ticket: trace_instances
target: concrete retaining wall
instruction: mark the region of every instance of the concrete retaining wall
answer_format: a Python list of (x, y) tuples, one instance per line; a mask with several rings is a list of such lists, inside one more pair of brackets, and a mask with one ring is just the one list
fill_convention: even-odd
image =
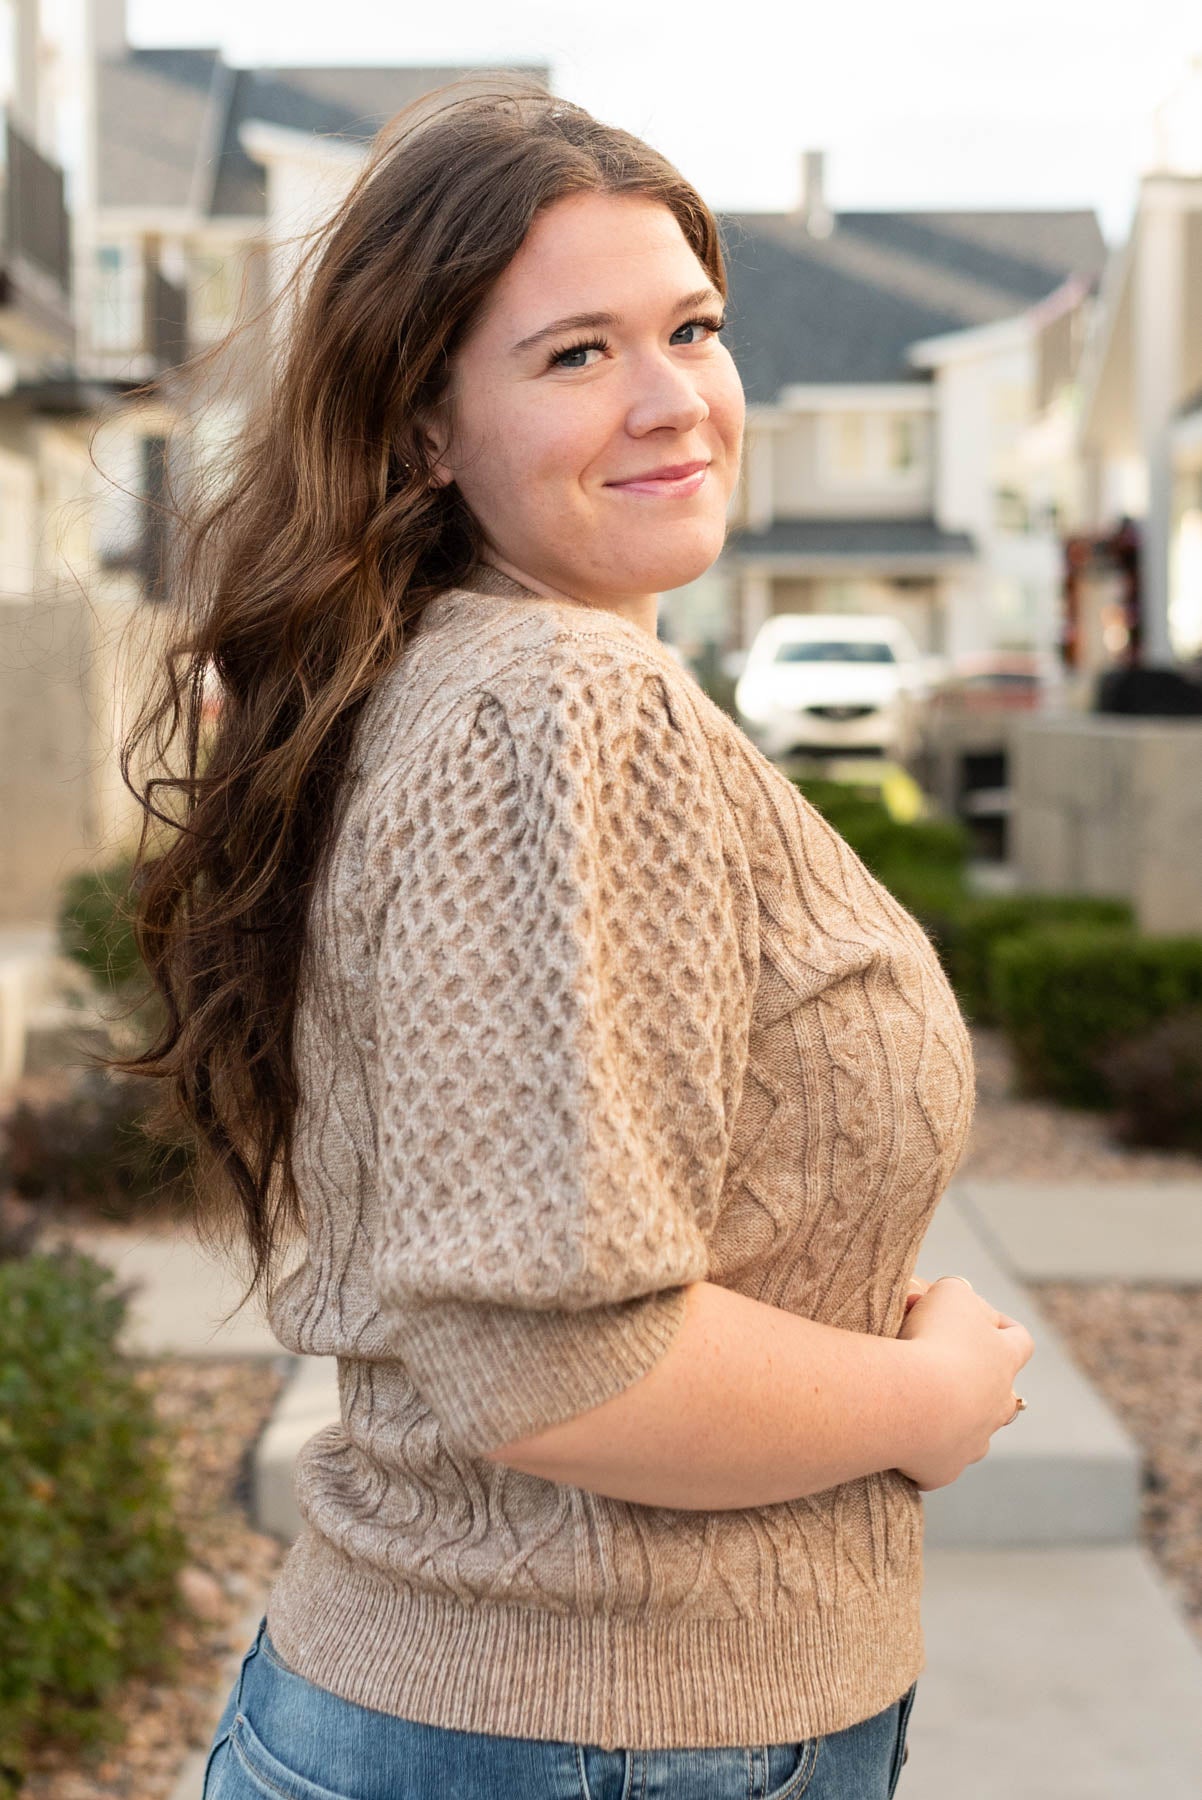
[(1202, 933), (1202, 720), (1067, 714), (1033, 715), (1015, 723), (1010, 763), (1012, 802), (1010, 850), (1021, 887), (1031, 890), (1113, 896), (1131, 900), (1141, 929), (1152, 934)]

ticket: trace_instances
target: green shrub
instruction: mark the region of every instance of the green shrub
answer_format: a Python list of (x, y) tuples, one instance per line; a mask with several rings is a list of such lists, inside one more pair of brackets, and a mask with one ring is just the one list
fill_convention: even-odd
[(191, 1153), (186, 1143), (170, 1144), (147, 1133), (141, 1122), (157, 1093), (153, 1079), (114, 1071), (89, 1069), (71, 1074), (63, 1093), (50, 1099), (17, 1101), (0, 1122), (0, 1178), (24, 1199), (60, 1201), (113, 1219), (128, 1220), (161, 1195), (186, 1200), (181, 1179), (190, 1167)]
[(145, 978), (145, 968), (135, 943), (130, 917), (132, 856), (121, 857), (105, 868), (77, 873), (64, 884), (58, 918), (58, 939), (63, 952), (81, 964), (101, 986), (120, 992), (128, 983)]
[(940, 818), (920, 819), (904, 822), (894, 819), (883, 802), (844, 783), (815, 779), (797, 779), (795, 786), (847, 842), (874, 875), (889, 885), (888, 875), (919, 888), (925, 881), (958, 891), (963, 881), (969, 836), (958, 821)]
[(966, 1015), (977, 1023), (997, 1023), (991, 995), (990, 964), (994, 945), (1005, 938), (1053, 926), (1069, 925), (1134, 927), (1132, 908), (1124, 901), (1087, 896), (1016, 893), (994, 896), (965, 894), (931, 921), (944, 964)]
[(1098, 1059), (1115, 1111), (1113, 1130), (1120, 1143), (1202, 1153), (1202, 1007), (1174, 1013), (1131, 1037), (1119, 1040)]
[(82, 1745), (111, 1741), (115, 1730), (105, 1700), (126, 1677), (160, 1667), (173, 1674), (176, 1656), (164, 1641), (166, 1623), (180, 1610), (176, 1582), (187, 1545), (173, 1515), (168, 1465), (151, 1398), (115, 1346), (126, 1306), (109, 1270), (75, 1250), (63, 1250), (0, 1263), (0, 1691), (0, 1794), (17, 1794), (30, 1747), (43, 1739)]
[(1146, 937), (1121, 926), (1061, 925), (999, 938), (989, 957), (991, 1003), (1011, 1042), (1020, 1088), (1075, 1106), (1106, 1108), (1111, 1096), (1100, 1063), (1112, 1046), (1173, 1014), (1202, 1004), (1202, 937)]

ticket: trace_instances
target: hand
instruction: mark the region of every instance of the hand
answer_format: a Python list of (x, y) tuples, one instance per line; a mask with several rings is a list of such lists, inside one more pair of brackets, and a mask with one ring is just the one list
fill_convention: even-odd
[(899, 1338), (914, 1343), (944, 1400), (937, 1410), (937, 1428), (898, 1466), (923, 1492), (952, 1483), (967, 1465), (986, 1456), (992, 1434), (1014, 1416), (1014, 1379), (1033, 1353), (1034, 1343), (1026, 1328), (959, 1281), (928, 1282), (916, 1276), (910, 1280)]
[(914, 1303), (924, 1294), (932, 1283), (916, 1276), (911, 1276), (905, 1302), (905, 1310), (907, 1314)]

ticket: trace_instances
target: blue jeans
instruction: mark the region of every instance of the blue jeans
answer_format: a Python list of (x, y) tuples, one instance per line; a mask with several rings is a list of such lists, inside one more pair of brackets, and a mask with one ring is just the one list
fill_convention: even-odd
[(427, 1725), (359, 1706), (310, 1682), (287, 1667), (267, 1633), (264, 1615), (214, 1733), (200, 1800), (445, 1800), (446, 1795), (471, 1794), (475, 1800), (798, 1800), (892, 1800), (906, 1755), (905, 1740), (917, 1683), (877, 1715), (837, 1732), (799, 1742), (696, 1749), (608, 1750), (584, 1743), (509, 1737)]

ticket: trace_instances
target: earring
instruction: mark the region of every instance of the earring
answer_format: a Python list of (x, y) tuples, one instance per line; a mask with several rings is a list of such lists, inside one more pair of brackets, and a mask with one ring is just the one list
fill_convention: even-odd
[[(406, 477), (412, 478), (415, 474), (415, 468), (413, 464), (399, 459), (398, 465)], [(428, 475), (422, 485), (427, 490), (432, 489), (436, 484)]]

